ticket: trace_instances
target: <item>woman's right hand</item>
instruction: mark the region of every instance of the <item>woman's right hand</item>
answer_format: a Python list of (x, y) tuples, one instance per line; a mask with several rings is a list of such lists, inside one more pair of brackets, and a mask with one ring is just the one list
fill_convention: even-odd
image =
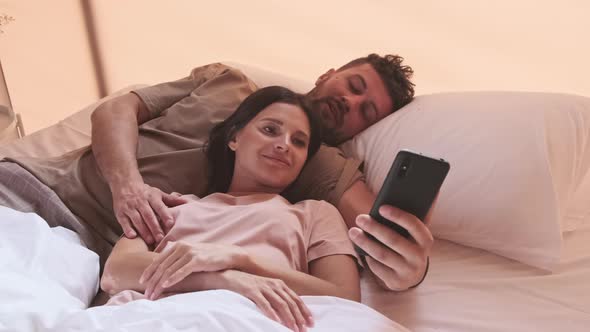
[(244, 272), (235, 270), (227, 270), (221, 273), (222, 278), (225, 282), (225, 289), (231, 290), (248, 298), (254, 302), (266, 316), (276, 321), (297, 332), (304, 331), (313, 326), (313, 320), (311, 312), (299, 296), (285, 284), (282, 280), (258, 276)]

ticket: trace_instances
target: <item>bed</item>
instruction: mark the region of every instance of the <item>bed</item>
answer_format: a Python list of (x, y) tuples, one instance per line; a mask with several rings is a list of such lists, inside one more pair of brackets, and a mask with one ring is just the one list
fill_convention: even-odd
[[(545, 250), (559, 253), (549, 256), (536, 247), (538, 241), (522, 243), (510, 249), (511, 234), (535, 230), (529, 225), (495, 241), (475, 243), (472, 236), (466, 236), (465, 224), (435, 224), (432, 229), (437, 237), (430, 260), (430, 271), (424, 283), (412, 290), (397, 293), (385, 291), (365, 272), (362, 276), (362, 301), (368, 308), (332, 298), (308, 297), (304, 299), (321, 320), (315, 330), (402, 331), (587, 331), (590, 321), (590, 233), (587, 210), (583, 210), (581, 219), (569, 218), (569, 222), (544, 242), (557, 244)], [(281, 330), (280, 326), (262, 320), (249, 303), (235, 294), (220, 291), (180, 296), (172, 302), (148, 303), (131, 303), (118, 311), (107, 307), (86, 309), (97, 288), (97, 264), (93, 255), (80, 246), (74, 234), (65, 229), (50, 229), (33, 215), (22, 215), (1, 209), (3, 223), (12, 222), (11, 232), (3, 232), (0, 251), (3, 255), (0, 294), (0, 331), (21, 330), (63, 330), (187, 331), (196, 328), (209, 331), (219, 330), (266, 331)], [(103, 99), (52, 126), (7, 145), (0, 146), (0, 157), (24, 154), (38, 157), (58, 155), (88, 144), (90, 131), (89, 114)], [(281, 75), (238, 63), (227, 62), (241, 69), (259, 85), (281, 84), (302, 92), (310, 88), (309, 82), (295, 81)], [(366, 161), (367, 182), (375, 188), (382, 179), (378, 167), (371, 163), (371, 157), (351, 151), (364, 144), (366, 154), (378, 153), (367, 148), (376, 144), (369, 131), (342, 148), (348, 153)], [(586, 172), (577, 171), (578, 175), (568, 197), (585, 197)], [(78, 260), (45, 261), (43, 254), (52, 250), (62, 253), (78, 252)], [(436, 212), (442, 220), (449, 211), (445, 207), (463, 203), (459, 193), (442, 202)], [(570, 210), (580, 212), (581, 207), (588, 206), (588, 200), (571, 200), (559, 202)], [(213, 303), (212, 299), (225, 299), (231, 306), (214, 306), (199, 312), (197, 303)], [(24, 231), (33, 229), (39, 238), (36, 246), (25, 246)], [(16, 290), (14, 285), (23, 282), (23, 289), (40, 289), (40, 293)], [(29, 263), (16, 266), (18, 257), (29, 257)], [(411, 104), (428, 107), (428, 97)], [(525, 217), (525, 221), (533, 221), (541, 229), (543, 220)], [(56, 272), (59, 265), (71, 274), (66, 276)], [(432, 129), (430, 139), (440, 144), (440, 139)], [(428, 144), (412, 148), (431, 152)], [(106, 98), (122, 94), (138, 85), (117, 92)], [(590, 155), (587, 151), (576, 150), (577, 155)], [(398, 120), (410, 118), (407, 114), (401, 113)], [(447, 192), (454, 193), (452, 180)], [(563, 209), (557, 209), (559, 216), (565, 216)], [(22, 276), (27, 274), (38, 276), (31, 279)], [(388, 134), (397, 130), (392, 124)], [(452, 133), (447, 130), (444, 135), (452, 137)], [(487, 232), (485, 238), (489, 239), (493, 234)], [(583, 134), (584, 143), (590, 135)], [(454, 218), (463, 221), (466, 216)], [(553, 167), (552, 176), (558, 173)]]
[[(590, 258), (582, 259), (571, 264), (558, 273), (551, 273), (477, 249), (467, 247), (443, 240), (437, 239), (433, 248), (430, 271), (428, 277), (420, 287), (403, 293), (385, 293), (368, 278), (363, 278), (362, 288), (363, 302), (413, 331), (587, 331), (590, 323)], [(586, 242), (585, 247), (580, 247), (586, 256), (590, 251)]]

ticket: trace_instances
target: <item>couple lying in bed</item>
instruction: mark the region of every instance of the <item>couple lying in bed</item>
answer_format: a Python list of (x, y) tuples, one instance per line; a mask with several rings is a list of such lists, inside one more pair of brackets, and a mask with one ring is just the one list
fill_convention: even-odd
[[(38, 194), (21, 193), (30, 210), (37, 212), (52, 225), (64, 225), (77, 231), (88, 246), (99, 253), (103, 262), (123, 231), (129, 240), (124, 239), (117, 245), (102, 282), (109, 291), (127, 289), (147, 290), (149, 296), (159, 296), (169, 277), (175, 282), (193, 268), (206, 272), (188, 275), (187, 280), (201, 276), (201, 287), (211, 281), (242, 280), (243, 284), (255, 276), (275, 278), (270, 280), (259, 279), (281, 288), (268, 294), (281, 303), (299, 304), (295, 294), (329, 294), (358, 299), (357, 273), (325, 272), (338, 262), (339, 269), (350, 269), (354, 261), (350, 243), (342, 240), (341, 218), (327, 204), (304, 199), (325, 200), (335, 205), (347, 224), (351, 240), (368, 253), (366, 266), (384, 287), (402, 291), (419, 283), (425, 274), (432, 237), (428, 229), (415, 217), (392, 207), (382, 208), (382, 214), (410, 231), (414, 240), (405, 239), (366, 216), (375, 197), (363, 183), (358, 161), (346, 158), (335, 148), (322, 145), (314, 156), (308, 160), (295, 182), (285, 180), (271, 190), (255, 176), (266, 176), (272, 160), (263, 160), (266, 166), (239, 164), (239, 142), (226, 141), (228, 148), (236, 148), (236, 170), (242, 170), (240, 186), (256, 183), (264, 188), (252, 187), (255, 191), (270, 192), (266, 195), (228, 195), (236, 173), (218, 173), (217, 166), (206, 171), (209, 160), (204, 148), (212, 128), (228, 117), (258, 87), (239, 71), (220, 64), (213, 64), (195, 69), (184, 79), (138, 90), (105, 103), (92, 114), (92, 149), (82, 149), (53, 159), (12, 158), (22, 169), (13, 170), (33, 175), (59, 197), (53, 204), (62, 212), (55, 214), (53, 209), (35, 209)], [(330, 70), (318, 78), (316, 86), (308, 95), (311, 113), (316, 115), (326, 143), (336, 146), (409, 102), (413, 95), (413, 84), (408, 80), (412, 69), (402, 65), (400, 57), (371, 55), (353, 61), (337, 70)], [(144, 284), (118, 285), (123, 279), (108, 279), (118, 273), (138, 279), (141, 260), (124, 260), (131, 272), (116, 267), (117, 255), (154, 247), (166, 258), (146, 270)], [(249, 207), (253, 202), (252, 212), (244, 210), (238, 213), (245, 224), (259, 207), (273, 216), (279, 210), (291, 217), (253, 218), (261, 224), (239, 232), (229, 216), (216, 214), (215, 207), (224, 206), (223, 211)], [(191, 219), (206, 215), (220, 224), (219, 228), (207, 229), (207, 223), (195, 223), (195, 227), (204, 227), (185, 236), (196, 236), (200, 247), (192, 247), (174, 240), (188, 232), (181, 225)], [(256, 234), (265, 235), (254, 247), (263, 246), (252, 253), (245, 248), (205, 245), (222, 235), (239, 243)], [(229, 128), (232, 140), (256, 122), (256, 117), (241, 128)], [(178, 274), (161, 279), (164, 268), (171, 273), (182, 264), (189, 265)], [(191, 202), (172, 193), (195, 194), (202, 200)], [(299, 130), (308, 129), (307, 145), (312, 141), (312, 120)], [(190, 264), (196, 257), (207, 260), (214, 265)], [(316, 279), (291, 272), (293, 268), (316, 275)], [(221, 270), (230, 270), (218, 278), (204, 277)], [(285, 219), (285, 227), (270, 227), (273, 221)], [(234, 160), (221, 159), (214, 165), (234, 165)], [(292, 152), (297, 148), (295, 141), (281, 147)], [(243, 112), (270, 111), (265, 107), (255, 107)], [(182, 290), (183, 282), (170, 287), (171, 292)], [(271, 180), (278, 181), (280, 173), (273, 168)], [(365, 232), (372, 234), (383, 243), (370, 241)], [(278, 191), (291, 202), (301, 202), (293, 205), (276, 195)], [(335, 285), (342, 282), (351, 286), (341, 289)], [(284, 161), (278, 159), (273, 167), (283, 166)], [(293, 308), (291, 316), (305, 311)], [(295, 170), (295, 163), (288, 161), (289, 169)], [(268, 231), (258, 232), (257, 227), (267, 227)], [(244, 160), (256, 160), (244, 153)], [(305, 109), (304, 105), (295, 103), (297, 109)], [(318, 268), (311, 259), (325, 266)], [(189, 209), (203, 209), (191, 214)], [(278, 283), (273, 279), (281, 279), (286, 285)], [(68, 207), (59, 209), (62, 201)], [(272, 107), (285, 107), (284, 102)], [(20, 190), (19, 185), (7, 189)], [(259, 152), (266, 151), (262, 144)]]
[(281, 87), (275, 86), (260, 89), (245, 99), (230, 117), (212, 129), (206, 151), (209, 162), (209, 195), (199, 198), (195, 196), (186, 203), (170, 209), (175, 222), (161, 240), (149, 246), (140, 238), (121, 237), (107, 261), (101, 281), (101, 288), (114, 296), (108, 304), (117, 304), (140, 298), (158, 299), (164, 292), (183, 292), (216, 289), (228, 289), (248, 297), (268, 316), (295, 330), (303, 330), (312, 324), (312, 316), (298, 295), (329, 295), (360, 301), (359, 277), (355, 260), (355, 252), (349, 239), (342, 219), (335, 207), (323, 201), (305, 200), (292, 204), (281, 195), (295, 180), (306, 162), (317, 152), (321, 142), (321, 130), (303, 96)]

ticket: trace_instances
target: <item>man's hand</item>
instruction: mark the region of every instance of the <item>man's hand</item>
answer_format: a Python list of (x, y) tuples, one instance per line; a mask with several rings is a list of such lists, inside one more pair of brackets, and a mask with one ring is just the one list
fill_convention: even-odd
[[(367, 215), (359, 215), (356, 219), (356, 224), (361, 228), (353, 227), (349, 230), (349, 235), (353, 242), (367, 253), (366, 261), (369, 268), (383, 287), (392, 290), (400, 291), (405, 290), (419, 283), (426, 271), (427, 260), (434, 241), (433, 237), (426, 224), (413, 215), (392, 206), (385, 205), (380, 208), (379, 213), (385, 218), (406, 229), (412, 238), (405, 238), (389, 228), (379, 223)], [(366, 232), (378, 239), (381, 243), (368, 238)], [(429, 219), (428, 215), (425, 222), (428, 223)]]
[(175, 222), (168, 208), (186, 203), (187, 200), (174, 194), (167, 194), (156, 188), (150, 186), (142, 182), (130, 182), (123, 185), (118, 186), (112, 190), (114, 213), (125, 234), (129, 238), (135, 238), (138, 233), (147, 244), (151, 244), (159, 242)]

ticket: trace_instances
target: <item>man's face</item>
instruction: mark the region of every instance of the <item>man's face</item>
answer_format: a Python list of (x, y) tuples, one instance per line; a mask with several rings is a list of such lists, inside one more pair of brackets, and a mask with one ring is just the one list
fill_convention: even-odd
[(331, 69), (317, 79), (316, 86), (308, 95), (312, 101), (314, 111), (321, 118), (326, 143), (333, 145), (340, 144), (383, 118), (392, 112), (393, 103), (382, 80), (371, 64), (367, 63), (336, 71)]

